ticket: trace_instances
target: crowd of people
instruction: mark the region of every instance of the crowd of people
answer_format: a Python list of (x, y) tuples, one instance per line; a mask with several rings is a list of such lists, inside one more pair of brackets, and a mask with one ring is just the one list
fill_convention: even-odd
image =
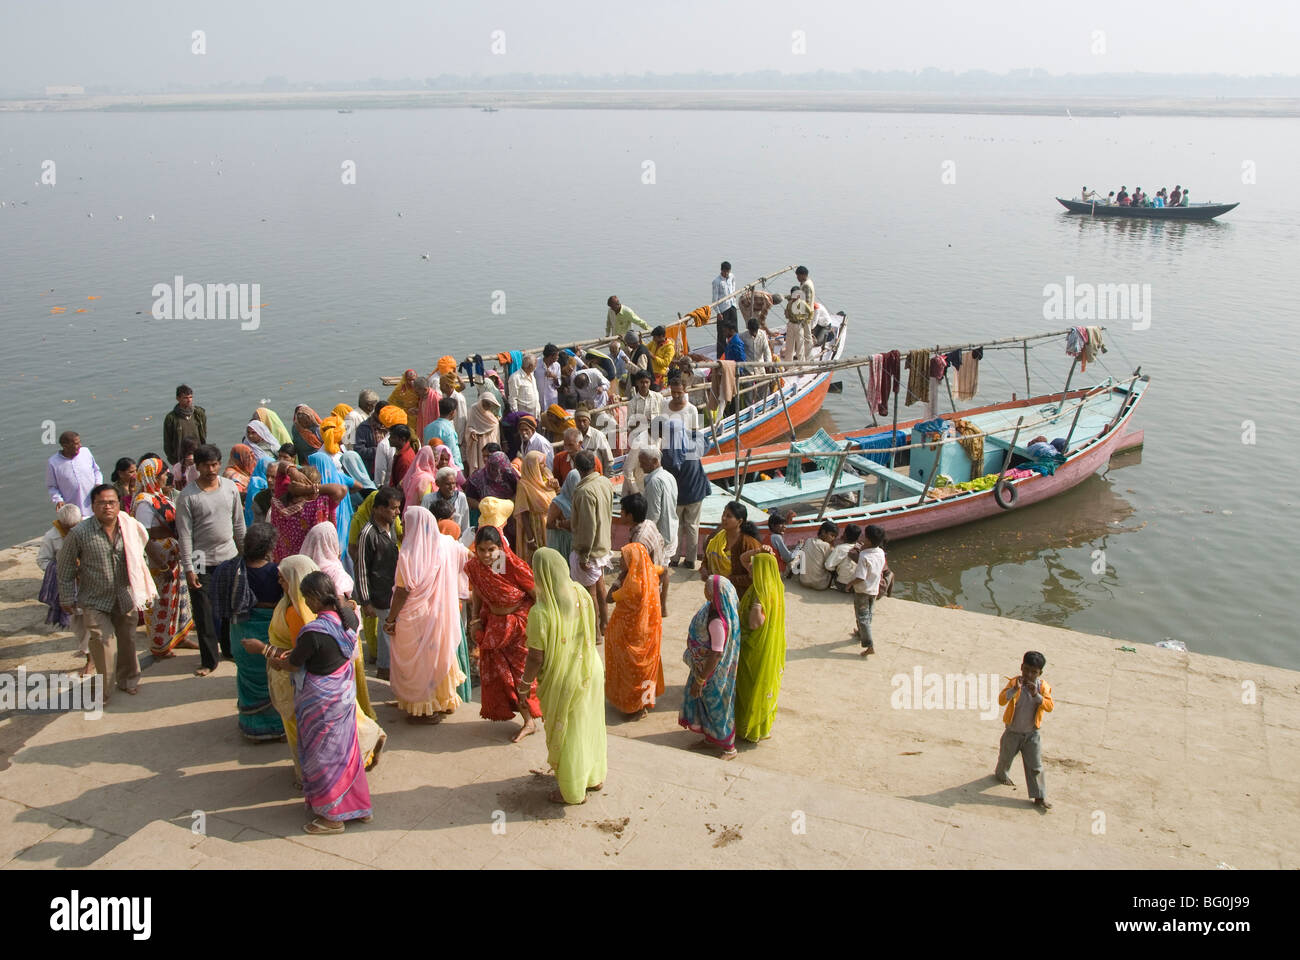
[(1184, 188), (1179, 183), (1172, 192), (1165, 187), (1160, 188), (1154, 195), (1148, 195), (1139, 185), (1131, 194), (1123, 184), (1118, 191), (1111, 191), (1105, 197), (1096, 191), (1091, 191), (1086, 185), (1081, 188), (1080, 201), (1127, 207), (1185, 207), (1189, 205), (1189, 190)]
[[(699, 428), (719, 410), (692, 402), (693, 365), (657, 327), (647, 347), (627, 327), (645, 324), (612, 296), (607, 327), (621, 345), (612, 357), (593, 350), (581, 356), (548, 345), (539, 356), (501, 354), (501, 372), (444, 356), (427, 378), (409, 369), (384, 401), (371, 389), (321, 418), (309, 405), (296, 406), (287, 424), (270, 408), (258, 407), (226, 455), (209, 439), (207, 414), (184, 384), (164, 422), (163, 452), (118, 460), (108, 482), (75, 431), (65, 432), (46, 472), (55, 519), (39, 550), (51, 622), (72, 630), (84, 655), (83, 674), (105, 674), (106, 692), (138, 693), (140, 669), (134, 634), (145, 625), (154, 658), (171, 657), (181, 645), (198, 648), (197, 676), (209, 676), (225, 658), (236, 663), (238, 727), (250, 741), (287, 741), (296, 783), (311, 810), (308, 833), (336, 833), (373, 815), (366, 773), (378, 763), (387, 738), (369, 696), (367, 673), (389, 684), (399, 712), (411, 723), (436, 724), (471, 700), (476, 684), (481, 719), (517, 723), (508, 736), (518, 742), (543, 726), (559, 803), (582, 803), (605, 779), (605, 701), (630, 718), (645, 716), (665, 690), (662, 649), (671, 568), (699, 563), (700, 506), (711, 490), (701, 462)], [(872, 652), (869, 613), (885, 573), (882, 530), (839, 545), (833, 566), (819, 538), (791, 548), (783, 537), (785, 515), (773, 515), (761, 535), (742, 502), (732, 500), (703, 552), (701, 605), (690, 622), (684, 657), (690, 673), (678, 722), (727, 759), (736, 755), (736, 737), (758, 742), (772, 735), (785, 659), (785, 581), (797, 573), (803, 583), (845, 566), (864, 654)], [(749, 328), (771, 352), (755, 296), (748, 297)], [(748, 351), (732, 320), (721, 352)], [(620, 454), (624, 467), (617, 514), (611, 475)], [(626, 526), (625, 545), (615, 551), (615, 523)], [(720, 299), (719, 319), (740, 308)]]

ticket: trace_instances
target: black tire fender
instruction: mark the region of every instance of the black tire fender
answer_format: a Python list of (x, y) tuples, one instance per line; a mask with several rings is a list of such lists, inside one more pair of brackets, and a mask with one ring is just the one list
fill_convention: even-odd
[(1016, 488), (1009, 480), (1003, 479), (997, 483), (993, 489), (993, 496), (997, 505), (1003, 509), (1009, 510), (1015, 507), (1018, 497), (1018, 492)]

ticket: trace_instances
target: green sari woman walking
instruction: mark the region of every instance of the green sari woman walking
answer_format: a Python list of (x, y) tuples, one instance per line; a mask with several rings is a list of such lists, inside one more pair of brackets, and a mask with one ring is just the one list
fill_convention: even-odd
[(538, 681), (537, 694), (542, 706), (549, 764), (556, 777), (558, 789), (549, 795), (555, 803), (582, 804), (588, 791), (600, 790), (607, 772), (606, 735), (604, 708), (604, 669), (595, 645), (596, 629), (594, 605), (588, 591), (571, 580), (568, 562), (555, 550), (540, 547), (532, 556), (536, 598), (527, 620), (528, 658), (517, 690), (521, 700), (527, 699), (532, 681)]
[(742, 598), (740, 606), (741, 642), (736, 688), (736, 735), (755, 743), (770, 737), (777, 710), (777, 704), (785, 663), (786, 644), (784, 591), (776, 557), (765, 550), (753, 553), (751, 563), (753, 582)]

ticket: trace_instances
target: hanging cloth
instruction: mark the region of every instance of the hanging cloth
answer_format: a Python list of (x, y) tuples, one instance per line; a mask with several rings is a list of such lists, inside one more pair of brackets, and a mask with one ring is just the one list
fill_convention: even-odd
[(982, 472), (984, 457), (984, 438), (980, 429), (968, 420), (962, 419), (955, 421), (955, 426), (959, 439), (959, 443), (967, 451), (972, 463), (972, 474), (977, 475)]
[(704, 306), (692, 311), (685, 316), (682, 320), (691, 320), (694, 326), (700, 327), (708, 325), (711, 321), (711, 307)]
[(1085, 329), (1086, 342), (1083, 347), (1080, 368), (1081, 372), (1087, 370), (1087, 364), (1096, 360), (1098, 353), (1108, 352), (1104, 340), (1102, 329), (1098, 326), (1090, 326)]
[(925, 401), (929, 395), (929, 385), (927, 381), (929, 376), (930, 355), (928, 350), (923, 349), (909, 351), (906, 363), (906, 368), (909, 373), (905, 405), (910, 406), (919, 401)]
[(901, 385), (901, 356), (899, 351), (893, 350), (882, 354), (882, 366), (880, 388), (880, 403), (876, 412), (880, 415), (887, 416), (889, 412), (890, 394), (897, 395)]
[(978, 391), (979, 375), (979, 362), (983, 356), (983, 347), (963, 353), (956, 380), (956, 398), (960, 401), (968, 401), (974, 398)]
[(667, 340), (675, 345), (675, 356), (689, 356), (690, 350), (687, 335), (687, 324), (683, 321), (666, 327)]

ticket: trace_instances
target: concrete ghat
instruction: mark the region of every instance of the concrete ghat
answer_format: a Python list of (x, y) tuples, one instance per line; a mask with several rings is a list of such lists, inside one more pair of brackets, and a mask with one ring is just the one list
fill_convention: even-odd
[[(437, 727), (409, 727), (389, 704), (378, 707), (391, 741), (370, 781), (377, 817), (336, 837), (308, 837), (284, 744), (247, 744), (235, 726), (235, 668), (224, 662), (213, 678), (193, 678), (194, 651), (148, 666), (138, 697), (118, 696), (103, 716), (12, 716), (0, 721), (0, 867), (232, 868), (270, 866), (301, 868), (618, 866), (1295, 868), (1300, 862), (1300, 673), (1128, 643), (1047, 627), (900, 601), (879, 604), (876, 617), (877, 656), (863, 662), (851, 640), (852, 605), (840, 594), (787, 593), (788, 657), (774, 737), (727, 763), (687, 747), (698, 739), (675, 725), (686, 670), (680, 659), (687, 622), (702, 599), (697, 579), (676, 569), (665, 630), (666, 694), (648, 718), (628, 723), (610, 709), (608, 786), (582, 807), (558, 808), (545, 801), (552, 781), (528, 773), (546, 762), (543, 735), (512, 746), (513, 724), (482, 722), (471, 704)], [(1030, 647), (1044, 652), (1058, 708), (1043, 724), (1050, 813), (1030, 809), (1019, 764), (1012, 769), (1017, 788), (1000, 787), (990, 779), (1002, 723), (974, 709), (903, 709), (890, 704), (928, 674), (1010, 675)], [(0, 552), (0, 667), (67, 670), (77, 663), (70, 638), (44, 627), (34, 542)], [(375, 702), (391, 697), (386, 684), (370, 679)]]

